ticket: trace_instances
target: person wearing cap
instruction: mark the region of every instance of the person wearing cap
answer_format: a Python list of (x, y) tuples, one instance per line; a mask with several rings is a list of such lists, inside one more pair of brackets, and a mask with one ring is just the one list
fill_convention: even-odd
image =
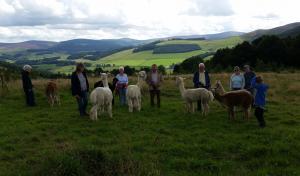
[[(194, 73), (193, 79), (194, 87), (197, 88), (203, 88), (210, 89), (211, 86), (209, 73), (205, 70), (205, 64), (203, 63), (201, 63), (197, 66), (199, 67), (198, 71)], [(198, 111), (201, 111), (201, 101), (198, 101), (197, 106)]]
[(253, 96), (254, 92), (254, 91), (252, 87), (251, 86), (251, 82), (252, 80), (256, 75), (251, 69), (249, 65), (244, 65), (244, 76), (245, 84), (244, 88), (249, 91)]
[(127, 74), (124, 73), (124, 67), (120, 67), (119, 70), (119, 74), (117, 74), (116, 79), (117, 77), (116, 89), (118, 92), (120, 99), (120, 103), (121, 105), (125, 105), (126, 103), (126, 93), (128, 85), (128, 79)]
[(157, 107), (160, 107), (161, 103), (160, 102), (160, 89), (162, 81), (163, 81), (162, 74), (158, 71), (157, 66), (156, 64), (153, 64), (151, 69), (147, 76), (146, 81), (149, 86), (150, 98), (150, 103), (153, 108), (155, 104), (154, 101), (155, 95), (157, 98)]
[(89, 84), (85, 70), (85, 68), (83, 64), (82, 63), (78, 63), (76, 66), (76, 70), (72, 73), (71, 78), (71, 85), (72, 95), (76, 98), (78, 105), (80, 116), (88, 116), (88, 114), (86, 111), (87, 106), (88, 104), (88, 100)]
[(245, 80), (243, 75), (240, 71), (240, 68), (237, 66), (234, 67), (234, 72), (230, 78), (230, 90), (234, 91), (235, 90), (239, 90), (244, 89), (245, 84)]
[(23, 68), (21, 75), (22, 75), (22, 81), (23, 89), (25, 94), (26, 100), (26, 104), (29, 106), (34, 106), (36, 105), (35, 100), (33, 88), (33, 86), (30, 76), (29, 76), (32, 70), (32, 67), (29, 65), (24, 65)]

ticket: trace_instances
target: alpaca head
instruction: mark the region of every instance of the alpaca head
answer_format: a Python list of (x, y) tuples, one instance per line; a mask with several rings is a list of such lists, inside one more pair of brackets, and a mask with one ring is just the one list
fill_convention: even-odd
[(145, 71), (141, 71), (137, 73), (138, 77), (143, 80), (146, 80), (147, 76), (146, 72)]
[(184, 78), (177, 76), (176, 77), (176, 84), (178, 87), (181, 83), (182, 85), (184, 81)]
[(224, 89), (220, 80), (217, 80), (215, 84), (215, 86), (212, 90), (212, 91), (214, 94), (218, 93), (216, 94), (221, 94), (225, 93)]

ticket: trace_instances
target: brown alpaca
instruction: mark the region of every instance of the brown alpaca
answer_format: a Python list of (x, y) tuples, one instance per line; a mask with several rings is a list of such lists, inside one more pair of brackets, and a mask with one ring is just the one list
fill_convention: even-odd
[(216, 86), (213, 90), (215, 99), (220, 102), (223, 106), (227, 107), (228, 110), (229, 118), (230, 119), (234, 120), (235, 119), (234, 108), (235, 106), (239, 106), (243, 108), (245, 119), (249, 120), (250, 115), (251, 107), (253, 103), (253, 97), (249, 92), (245, 90), (241, 90), (235, 91), (225, 92), (225, 91), (220, 81), (218, 81), (216, 82)]
[(48, 99), (48, 102), (51, 106), (52, 108), (55, 102), (59, 105), (60, 105), (60, 97), (59, 99), (57, 84), (54, 82), (53, 81), (49, 81), (46, 87), (46, 95)]

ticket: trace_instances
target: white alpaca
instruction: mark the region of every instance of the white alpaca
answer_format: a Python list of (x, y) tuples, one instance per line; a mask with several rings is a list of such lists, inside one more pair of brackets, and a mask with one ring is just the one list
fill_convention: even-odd
[(181, 95), (186, 104), (187, 111), (193, 113), (195, 112), (194, 103), (200, 100), (201, 100), (201, 103), (202, 115), (206, 116), (208, 114), (209, 110), (209, 105), (208, 105), (210, 101), (213, 101), (214, 97), (211, 91), (208, 90), (204, 88), (186, 89), (185, 90), (184, 83), (184, 79), (181, 77), (176, 77), (176, 83), (179, 88)]
[(90, 111), (90, 116), (91, 120), (97, 120), (98, 118), (98, 112), (99, 110), (100, 114), (106, 111), (109, 115), (110, 118), (112, 118), (112, 102), (113, 96), (111, 90), (109, 89), (107, 77), (108, 75), (105, 73), (101, 73), (101, 79), (103, 82), (104, 87), (98, 87), (94, 89), (91, 93), (90, 98), (92, 105), (93, 105)]
[(133, 112), (134, 108), (135, 109), (138, 111), (142, 110), (141, 109), (141, 100), (142, 96), (141, 91), (141, 87), (143, 82), (146, 78), (147, 76), (145, 71), (140, 71), (138, 74), (138, 80), (136, 85), (129, 85), (127, 89), (126, 96), (128, 104), (129, 112)]

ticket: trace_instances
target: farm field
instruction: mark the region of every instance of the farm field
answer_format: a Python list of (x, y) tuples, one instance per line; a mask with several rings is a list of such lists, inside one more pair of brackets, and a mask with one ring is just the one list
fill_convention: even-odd
[(122, 51), (100, 59), (92, 63), (95, 64), (113, 64), (118, 65), (141, 66), (149, 66), (155, 63), (159, 65), (169, 66), (173, 64), (179, 63), (188, 58), (197, 55), (209, 52), (213, 52), (220, 48), (232, 47), (243, 41), (240, 37), (229, 37), (231, 38), (216, 40), (176, 40), (164, 41), (156, 45), (179, 44), (196, 44), (200, 46), (202, 50), (198, 50), (189, 52), (181, 53), (159, 54), (153, 54), (153, 50), (137, 52), (133, 53), (133, 49)]
[[(201, 113), (189, 114), (184, 112), (183, 103), (173, 77), (166, 77), (162, 91), (162, 105), (160, 109), (150, 107), (148, 94), (143, 99), (143, 107), (141, 112), (128, 113), (127, 108), (116, 105), (113, 108), (113, 119), (109, 119), (106, 115), (96, 122), (92, 122), (87, 118), (79, 118), (77, 111), (76, 102), (70, 94), (70, 80), (58, 80), (62, 105), (50, 108), (44, 95), (44, 88), (47, 80), (43, 79), (34, 80), (37, 101), (38, 107), (29, 108), (24, 105), (24, 100), (20, 80), (9, 83), (9, 92), (1, 92), (0, 105), (0, 175), (120, 175), (154, 175), (175, 176), (222, 175), (226, 176), (257, 175), (300, 175), (300, 154), (299, 150), (300, 146), (300, 73), (262, 73), (266, 81), (270, 86), (267, 109), (265, 116), (267, 127), (263, 129), (259, 128), (256, 119), (252, 116), (249, 122), (244, 121), (240, 112), (236, 121), (229, 121), (225, 109), (215, 101), (209, 105), (211, 110), (207, 117), (202, 117)], [(220, 79), (227, 90), (229, 74), (211, 74), (213, 82)], [(186, 87), (192, 87), (191, 75), (185, 75)], [(90, 86), (98, 79), (90, 77)], [(130, 77), (131, 84), (135, 84), (135, 79)]]

